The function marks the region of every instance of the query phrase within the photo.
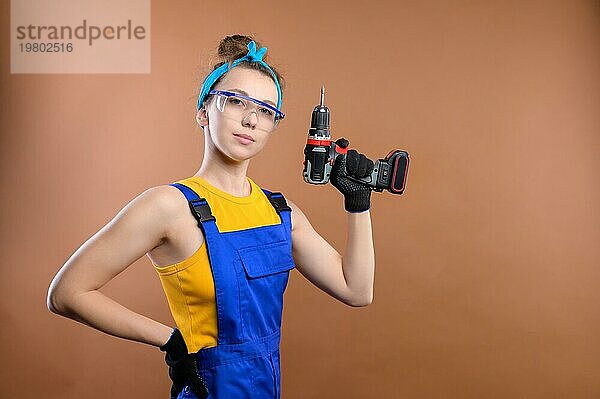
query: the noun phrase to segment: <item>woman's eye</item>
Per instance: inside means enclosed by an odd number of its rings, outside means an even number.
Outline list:
[[[274,114],[273,111],[267,108],[261,108],[260,111],[266,115],[271,116],[275,115]]]
[[[234,97],[230,97],[232,98],[229,98],[229,102],[232,104],[237,105],[243,105],[243,102],[240,100]]]

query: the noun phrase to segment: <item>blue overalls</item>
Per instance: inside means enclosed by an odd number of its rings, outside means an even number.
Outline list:
[[[171,183],[186,195],[192,212],[204,234],[215,287],[218,333],[217,346],[200,349],[196,355],[200,375],[206,383],[210,399],[280,399],[280,333],[283,305],[283,297],[289,277],[289,271],[295,267],[292,256],[291,211],[282,194],[262,189],[280,216],[282,223],[222,233],[218,229],[208,203],[189,187],[179,183]],[[198,398],[186,386],[177,399]]]

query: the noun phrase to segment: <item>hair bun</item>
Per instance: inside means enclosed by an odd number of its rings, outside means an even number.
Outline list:
[[[224,62],[232,61],[236,59],[245,55],[248,51],[247,44],[254,40],[258,47],[260,48],[259,43],[255,41],[252,37],[248,36],[235,34],[233,35],[227,36],[220,41],[218,48],[218,55]]]
[[[232,63],[237,59],[241,58],[248,54],[248,44],[253,40],[259,50],[264,47],[250,35],[244,35],[236,34],[224,37],[219,43],[216,56],[212,56],[211,65],[215,58],[219,60],[213,66],[211,71],[215,71],[227,63]],[[285,82],[283,76],[277,71],[275,67],[271,65],[267,67],[259,62],[244,60],[239,63],[242,68],[254,70],[258,71],[278,83],[282,93],[285,88]],[[224,75],[221,75],[216,81],[211,84],[211,88],[216,86],[220,82]],[[198,109],[206,103],[207,99],[212,97],[205,96],[201,104],[198,104]],[[199,89],[198,96],[202,92],[203,84]],[[265,53],[264,62],[270,58]]]

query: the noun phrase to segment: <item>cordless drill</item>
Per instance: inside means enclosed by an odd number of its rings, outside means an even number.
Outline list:
[[[342,148],[331,140],[330,129],[330,111],[324,103],[324,85],[320,95],[320,104],[315,107],[312,113],[311,124],[308,134],[307,143],[304,150],[303,173],[304,180],[311,184],[326,184],[329,180],[330,175],[335,159],[338,155],[347,153],[347,148]],[[349,179],[366,184],[379,192],[385,189],[394,194],[402,194],[405,188],[409,162],[409,154],[402,150],[392,150],[382,159],[377,160],[374,164],[373,170],[370,176],[359,179],[349,175]]]

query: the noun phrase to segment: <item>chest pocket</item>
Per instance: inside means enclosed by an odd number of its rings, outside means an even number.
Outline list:
[[[241,326],[247,339],[254,339],[262,337],[280,329],[283,309],[283,297],[289,278],[289,271],[295,267],[291,251],[291,244],[285,240],[251,247],[236,249],[239,256],[235,263],[238,270],[237,275],[239,291]]]
[[[295,266],[291,253],[291,249],[287,241],[282,241],[253,247],[240,249],[237,250],[247,277],[251,279],[267,276],[293,269]]]

